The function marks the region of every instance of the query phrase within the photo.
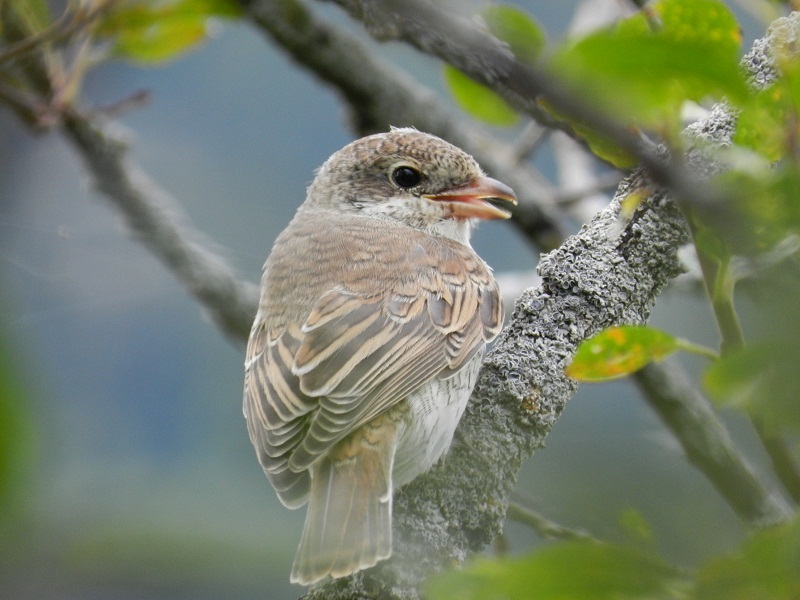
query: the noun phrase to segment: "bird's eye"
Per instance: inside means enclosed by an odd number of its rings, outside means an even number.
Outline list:
[[[413,188],[421,182],[421,175],[419,171],[411,167],[405,166],[399,166],[391,174],[392,181],[398,186],[405,189]]]

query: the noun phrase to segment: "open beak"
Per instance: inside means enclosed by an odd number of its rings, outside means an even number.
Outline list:
[[[510,212],[491,203],[487,200],[498,200],[508,202],[513,205],[517,204],[516,196],[512,189],[501,182],[486,176],[481,176],[465,184],[434,194],[428,194],[421,196],[432,201],[444,203],[450,210],[452,218],[506,219],[512,216]]]

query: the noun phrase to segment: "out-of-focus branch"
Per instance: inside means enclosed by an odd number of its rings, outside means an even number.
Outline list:
[[[27,84],[21,98],[0,91],[0,100],[6,101],[27,121],[35,127],[43,125],[37,114],[48,115],[47,125],[60,124],[62,131],[82,158],[95,186],[117,209],[134,235],[160,260],[200,303],[225,334],[241,346],[246,340],[257,308],[258,290],[254,284],[242,281],[221,255],[213,250],[214,245],[192,226],[172,196],[148,177],[129,156],[127,142],[121,128],[96,116],[90,117],[72,106],[62,95],[66,84],[59,69],[53,71],[52,64],[61,64],[61,55],[45,52],[46,44],[54,36],[82,33],[82,28],[110,6],[113,0],[100,0],[86,10],[79,6],[74,12],[66,11],[63,17],[41,34],[33,36],[0,4],[7,62],[3,67],[10,78]],[[78,43],[82,48],[86,37],[80,34]]]
[[[526,525],[536,532],[541,538],[549,540],[561,540],[592,539],[592,536],[587,532],[583,530],[566,527],[550,520],[538,513],[522,506],[516,503],[510,503],[508,507],[507,516],[508,519]]]
[[[721,336],[721,350],[723,354],[742,348],[745,344],[744,334],[734,304],[733,288],[743,262],[733,259],[721,260],[698,249],[698,262]],[[752,48],[742,60],[742,66],[748,74],[750,85],[755,89],[764,89],[778,78],[780,72],[772,48],[785,45],[787,40],[796,40],[800,35],[800,12],[794,12],[789,17],[778,19],[771,25],[767,36],[755,42]],[[704,144],[730,144],[735,126],[735,116],[729,108],[723,105],[714,106],[708,118],[687,128],[686,136],[695,146],[688,159],[699,169],[701,165],[706,177],[712,175],[725,168],[704,151]],[[786,440],[772,431],[755,415],[751,415],[751,421],[770,459],[776,474],[786,490],[796,502],[800,502],[800,468]],[[773,250],[773,257],[765,256],[761,259],[766,262],[781,256],[787,247],[792,247],[796,240],[786,239],[783,246]],[[709,210],[709,206],[688,206],[684,208],[690,213]]]
[[[644,322],[659,291],[681,270],[676,257],[677,247],[687,239],[686,224],[675,204],[641,171],[621,184],[614,202],[578,234],[541,260],[541,285],[521,296],[510,324],[487,359],[474,396],[459,427],[459,440],[444,462],[397,494],[395,506],[395,557],[375,569],[314,587],[309,598],[419,598],[419,585],[433,571],[464,560],[469,553],[482,549],[500,531],[518,468],[541,444],[577,386],[563,374],[563,367],[580,342],[602,328],[615,324]],[[232,271],[185,222],[171,197],[157,186],[130,160],[124,143],[106,127],[75,112],[64,113],[64,132],[83,158],[98,187],[122,213],[133,231],[204,305],[227,334],[241,341],[247,334],[256,306],[256,287],[238,280]],[[298,2],[253,0],[247,4],[251,18],[311,69],[334,69],[328,79],[356,106],[363,107],[361,127],[385,128],[388,123],[416,125],[443,136],[471,151],[483,164],[524,193],[531,179],[523,170],[505,165],[509,152],[462,122],[456,122],[429,96],[411,93],[417,85],[384,65],[337,30],[318,22]],[[619,202],[633,192],[645,197],[632,217],[622,218]],[[536,221],[548,233],[541,238],[545,247],[560,233],[558,221]],[[388,73],[371,85],[387,86],[384,95],[356,76],[375,77]],[[769,515],[770,495],[755,491],[763,497],[763,506],[752,513]],[[352,69],[353,81],[345,76]]]
[[[709,403],[688,379],[682,368],[675,361],[666,361],[658,365],[649,365],[635,375],[634,379],[649,404],[680,442],[689,461],[705,474],[742,520],[752,525],[761,526],[783,521],[792,515],[792,509],[780,496],[767,490],[756,474],[754,469],[735,447],[732,440]]]
[[[127,143],[112,127],[104,126],[77,113],[72,112],[64,117],[63,131],[83,159],[96,187],[124,218],[131,231],[173,274],[201,304],[225,334],[241,346],[246,340],[257,308],[258,292],[254,284],[243,281],[221,255],[213,251],[214,245],[193,228],[172,196],[150,179],[129,156]]]

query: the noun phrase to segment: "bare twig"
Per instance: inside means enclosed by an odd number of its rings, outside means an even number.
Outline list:
[[[548,540],[553,540],[557,539],[564,540],[587,539],[593,539],[589,533],[581,529],[575,529],[563,526],[547,518],[536,512],[524,507],[517,503],[511,502],[508,506],[507,517],[508,519],[528,526],[542,538]]]

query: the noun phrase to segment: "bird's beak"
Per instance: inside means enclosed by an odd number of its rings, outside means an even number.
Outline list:
[[[455,218],[506,219],[512,216],[510,212],[491,203],[487,200],[500,200],[516,205],[517,201],[516,196],[512,189],[501,182],[486,176],[480,176],[463,185],[448,189],[435,194],[428,194],[421,196],[429,200],[443,203],[451,210],[451,216]]]

